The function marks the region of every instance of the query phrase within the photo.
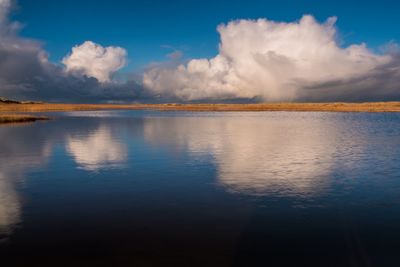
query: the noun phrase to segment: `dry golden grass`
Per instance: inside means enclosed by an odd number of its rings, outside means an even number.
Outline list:
[[[272,103],[250,104],[130,104],[126,105],[108,104],[52,104],[48,103],[38,104],[0,104],[0,112],[41,112],[64,111],[104,110],[119,109],[141,110],[145,109],[167,111],[314,111],[337,112],[400,112],[400,102],[368,102],[364,103]]]
[[[39,120],[48,120],[49,118],[45,116],[38,116],[27,114],[16,114],[4,113],[0,113],[0,124],[9,123],[16,123],[27,122],[31,122]]]

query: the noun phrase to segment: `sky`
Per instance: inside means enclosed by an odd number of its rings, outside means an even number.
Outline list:
[[[69,52],[72,46],[90,40],[103,45],[117,45],[123,47],[129,51],[129,64],[127,68],[140,68],[151,62],[165,60],[165,56],[172,49],[182,50],[188,58],[211,57],[217,53],[219,37],[216,31],[217,25],[238,19],[248,19],[267,18],[273,20],[288,22],[298,20],[304,14],[310,14],[320,21],[324,21],[331,16],[338,16],[337,26],[340,30],[342,44],[366,42],[374,50],[391,41],[398,41],[400,37],[399,17],[400,1],[361,1],[338,0],[334,1],[302,0],[295,1],[291,0],[270,1],[260,0],[223,0],[219,1],[207,0],[195,1],[173,0],[129,1],[123,0],[105,1],[91,0],[79,1],[75,0],[63,1],[41,0],[20,0],[13,18],[25,24],[22,34],[42,41],[52,60],[59,61]]]
[[[0,96],[58,101],[189,101],[329,101],[398,100],[400,93],[396,86],[399,76],[398,43],[400,39],[399,19],[400,1],[321,1],[307,0],[291,1],[287,0],[275,1],[250,0],[194,1],[125,1],[121,0],[101,1],[0,0],[1,29],[0,74]]]

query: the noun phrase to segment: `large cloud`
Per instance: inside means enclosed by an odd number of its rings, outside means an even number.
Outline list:
[[[399,56],[392,54],[376,54],[367,49],[366,44],[352,45],[344,48],[339,46],[336,40],[335,18],[330,18],[323,24],[318,23],[312,16],[307,15],[302,17],[300,21],[291,23],[275,22],[264,19],[254,20],[239,20],[217,27],[221,38],[218,55],[211,59],[195,59],[175,67],[157,66],[148,70],[145,74],[143,79],[144,85],[154,92],[166,96],[173,96],[183,100],[214,99],[245,98],[260,98],[265,101],[320,100],[334,100],[341,99],[358,100],[371,98],[376,99],[398,97],[400,94],[397,82],[400,77]]]
[[[101,82],[109,82],[111,74],[125,66],[126,62],[125,58],[127,53],[126,50],[120,47],[103,47],[90,41],[87,41],[80,45],[72,48],[72,53],[64,58],[63,62],[66,66],[66,71],[69,72],[83,74],[96,79]]]

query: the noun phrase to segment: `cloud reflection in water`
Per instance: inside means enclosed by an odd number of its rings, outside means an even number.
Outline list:
[[[97,170],[101,168],[113,166],[114,167],[125,161],[127,157],[127,148],[113,136],[111,129],[106,126],[102,126],[88,135],[87,136],[75,135],[67,137],[66,144],[66,150],[74,159],[78,165],[79,165],[84,169],[92,171]]]
[[[144,133],[147,139],[154,143],[174,143],[179,146],[184,146],[194,154],[211,154],[216,162],[218,174],[218,183],[229,191],[253,195],[275,194],[289,196],[305,196],[319,193],[329,185],[328,177],[335,160],[336,146],[338,130],[334,120],[326,120],[324,113],[303,115],[296,113],[271,113],[267,115],[263,113],[249,113],[243,114],[231,113],[231,115],[188,117],[177,117],[151,118],[146,120]]]
[[[41,142],[41,138],[45,132],[38,129],[34,132],[28,131],[24,131],[22,127],[28,126],[6,126],[0,128],[0,139],[5,141],[0,143],[0,240],[10,235],[17,224],[21,222],[21,212],[22,206],[20,197],[17,191],[17,186],[24,181],[25,173],[34,168],[42,167],[47,162],[52,150],[52,140],[50,139],[46,142]]]
[[[13,226],[17,224],[20,220],[21,206],[20,201],[18,195],[13,187],[12,183],[8,181],[7,177],[5,177],[3,173],[0,173],[0,241],[2,237],[8,235],[12,230]]]

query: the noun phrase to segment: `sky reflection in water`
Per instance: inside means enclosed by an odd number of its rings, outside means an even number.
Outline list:
[[[273,219],[297,218],[298,210],[311,209],[313,215],[334,210],[349,211],[369,209],[380,213],[382,206],[399,211],[400,167],[400,117],[396,114],[312,113],[257,113],[204,113],[124,111],[56,113],[55,120],[28,125],[0,127],[0,138],[7,141],[0,144],[0,238],[7,243],[15,235],[24,240],[24,232],[36,227],[34,221],[40,217],[44,225],[54,219],[51,213],[56,206],[62,216],[85,213],[88,208],[93,217],[80,216],[81,221],[94,225],[103,218],[102,212],[109,212],[110,226],[124,228],[118,223],[144,224],[151,228],[155,221],[158,230],[162,222],[167,231],[178,231],[177,225],[166,227],[180,218],[176,213],[197,209],[192,226],[201,232],[208,231],[198,222],[204,220],[217,224],[220,216],[230,221],[232,230],[224,238],[225,245],[242,231],[244,222],[260,212],[261,217],[269,213],[281,216]],[[385,214],[381,220],[392,226],[399,218],[392,211],[391,215]],[[260,219],[249,224],[260,232],[267,231],[256,226],[264,220]],[[125,217],[111,215],[118,209],[124,210]],[[128,214],[135,215],[135,223],[131,222]],[[132,232],[128,239],[135,236]]]

